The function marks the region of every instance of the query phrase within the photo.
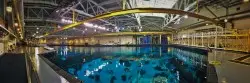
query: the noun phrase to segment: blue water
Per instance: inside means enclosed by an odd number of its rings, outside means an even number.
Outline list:
[[[207,58],[206,54],[197,53],[189,50],[167,47],[158,46],[152,47],[148,46],[140,47],[68,47],[56,47],[57,51],[57,55],[51,57],[45,57],[54,63],[64,70],[81,80],[85,83],[203,83],[207,81],[206,79],[207,63]]]

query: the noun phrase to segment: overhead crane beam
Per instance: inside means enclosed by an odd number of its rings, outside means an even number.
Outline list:
[[[96,37],[111,36],[122,36],[137,35],[143,35],[141,36],[146,35],[170,35],[173,33],[169,32],[120,32],[116,33],[104,33],[88,36],[73,36],[59,35],[50,35],[47,37],[66,37],[70,38],[77,37]]]
[[[136,8],[134,9],[120,10],[111,12],[96,16],[97,17],[92,17],[85,19],[85,20],[74,23],[67,25],[60,29],[54,31],[50,33],[45,34],[44,36],[46,36],[54,33],[57,32],[72,28],[73,27],[83,24],[90,21],[106,18],[114,16],[124,15],[128,14],[137,13],[166,13],[173,14],[184,15],[188,15],[188,16],[197,18],[207,20],[205,21],[210,21],[216,24],[218,23],[217,21],[208,17],[200,15],[193,13],[180,10],[171,9],[161,8]]]

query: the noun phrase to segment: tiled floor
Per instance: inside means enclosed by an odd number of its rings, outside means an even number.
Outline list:
[[[209,53],[208,58],[209,62],[217,62],[217,64],[215,64],[215,66],[217,73],[219,83],[250,83],[250,78],[249,80],[250,74],[250,66],[242,64],[229,61],[243,56],[246,56],[247,54],[236,53],[228,51],[218,51],[214,50],[213,52]]]

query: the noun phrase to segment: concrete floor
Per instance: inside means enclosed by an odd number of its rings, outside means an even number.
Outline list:
[[[26,68],[25,58],[26,57],[22,54],[7,53],[5,54],[1,57],[0,58],[0,83],[28,83]]]
[[[250,58],[248,58],[242,61],[245,61],[243,62],[250,63]]]
[[[248,55],[249,54],[238,53],[227,51],[221,51],[213,50],[213,52],[210,52],[208,56],[209,63],[210,62],[219,62],[215,64],[215,66],[218,78],[219,83],[250,83],[250,78],[249,80],[250,74],[250,65],[246,65],[229,61],[240,57]]]
[[[39,79],[41,82],[42,83],[70,83],[67,80],[58,74],[46,63],[37,55],[39,54],[49,52],[51,52],[40,47],[19,47],[13,51],[11,52],[14,53],[24,53],[27,55],[25,56],[30,56],[34,62],[35,65],[34,66],[36,70],[39,77]]]

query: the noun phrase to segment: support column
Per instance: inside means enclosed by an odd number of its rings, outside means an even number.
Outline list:
[[[203,35],[203,31],[202,33],[202,38],[201,36],[202,40],[202,48],[204,45]]]
[[[161,44],[162,38],[161,39],[162,35],[159,35],[159,44]]]
[[[190,36],[188,32],[187,34],[187,42],[188,44],[186,45],[190,46],[190,42],[189,39],[190,41]]]
[[[126,6],[127,0],[123,0],[122,3],[123,7],[122,7],[124,11],[126,8]]]
[[[182,38],[181,40],[181,44],[184,45],[183,41],[183,33],[181,38]]]
[[[196,33],[194,33],[194,46],[196,46]]]
[[[149,44],[153,44],[153,35],[150,36],[150,40]]]
[[[137,37],[137,41],[138,45],[142,44],[140,42],[140,37]]]
[[[214,47],[217,48],[217,39],[218,33],[217,35],[218,31],[218,26],[216,26],[216,31],[215,36],[216,34],[215,38],[215,42]]]
[[[195,45],[194,44],[194,40],[193,35],[192,33],[192,37],[191,42],[192,40],[191,46]]]

